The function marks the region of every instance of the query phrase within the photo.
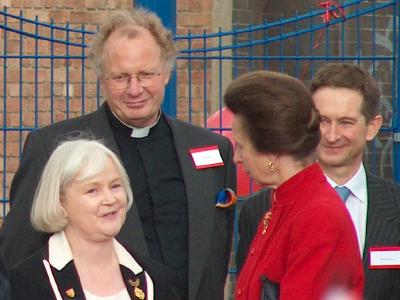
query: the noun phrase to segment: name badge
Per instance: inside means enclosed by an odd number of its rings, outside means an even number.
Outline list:
[[[224,164],[217,145],[213,145],[215,146],[208,146],[199,148],[191,149],[189,151],[191,155],[195,165],[196,169],[201,169],[220,166],[223,166]]]
[[[372,247],[369,249],[370,259],[370,264],[369,269],[391,269],[396,268],[394,269],[400,268],[400,247]]]

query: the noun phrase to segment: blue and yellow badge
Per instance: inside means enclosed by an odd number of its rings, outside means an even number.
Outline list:
[[[216,198],[216,207],[222,208],[226,208],[233,205],[237,202],[237,197],[235,193],[232,189],[228,188],[225,189],[217,193]]]

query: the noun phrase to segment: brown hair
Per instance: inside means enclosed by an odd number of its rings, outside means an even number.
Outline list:
[[[300,160],[314,153],[320,139],[319,123],[320,117],[314,106],[310,93],[305,85],[300,81],[288,75],[267,71],[256,71],[242,75],[230,83],[224,95],[225,104],[233,113],[239,115],[243,121],[243,127],[255,149],[261,153],[282,154],[288,154]]]
[[[372,76],[366,70],[359,66],[347,63],[329,63],[319,69],[310,81],[310,89],[312,94],[316,92],[320,88],[324,87],[345,88],[357,91],[362,95],[363,101],[361,109],[361,113],[365,116],[366,121],[369,122],[374,117],[379,114],[379,102],[381,94],[376,82]]]
[[[149,31],[152,35],[161,49],[162,57],[171,71],[174,66],[175,60],[178,52],[171,31],[165,28],[160,19],[157,15],[142,8],[138,8],[130,11],[118,11],[106,19],[96,34],[95,39],[90,49],[89,58],[92,62],[98,76],[103,75],[103,60],[104,46],[107,40],[113,32],[120,31],[123,35],[131,38],[138,34],[137,27],[142,27]]]

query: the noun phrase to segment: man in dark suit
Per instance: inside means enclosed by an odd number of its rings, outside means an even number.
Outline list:
[[[5,268],[3,261],[3,259],[0,254],[0,300],[9,300],[10,298],[10,285],[8,279],[8,273]]]
[[[253,193],[247,197],[243,197],[240,202],[240,211],[238,224],[239,240],[237,247],[235,259],[236,261],[236,269],[238,275],[242,268],[244,263],[251,243],[253,238],[257,231],[258,226],[260,221],[271,206],[270,199],[270,189],[265,188]]]
[[[118,238],[121,243],[142,255],[146,255],[166,265],[170,270],[171,282],[180,299],[223,299],[224,287],[228,269],[233,225],[234,207],[218,208],[215,203],[217,195],[226,188],[236,189],[236,170],[232,161],[233,150],[228,139],[208,131],[168,117],[160,109],[164,96],[164,89],[170,77],[177,51],[170,32],[162,24],[157,16],[141,9],[130,12],[119,12],[108,18],[99,31],[92,46],[90,56],[104,89],[106,101],[96,112],[77,118],[57,123],[33,132],[27,137],[21,162],[12,184],[10,193],[11,209],[0,231],[0,249],[6,258],[8,268],[32,253],[47,241],[48,237],[35,231],[30,224],[29,216],[34,192],[45,163],[60,141],[85,133],[104,141],[121,159],[131,180],[135,200]]]
[[[321,115],[321,141],[317,150],[319,162],[330,184],[335,188],[342,188],[348,192],[343,198],[351,216],[357,233],[360,249],[363,259],[366,283],[364,296],[366,300],[393,299],[400,299],[400,262],[387,255],[389,250],[398,252],[400,248],[390,248],[400,246],[400,186],[391,180],[380,178],[365,170],[362,160],[363,151],[367,142],[373,140],[382,125],[382,116],[378,113],[379,106],[380,92],[374,80],[367,71],[356,65],[340,63],[326,65],[319,70],[311,80],[310,86],[315,104]],[[237,259],[238,266],[242,267],[249,245],[249,237],[253,236],[255,231],[254,226],[254,218],[260,219],[269,207],[268,190],[262,190],[253,197],[246,199],[241,210],[239,231],[240,235],[239,249]],[[387,264],[388,259],[391,263]]]

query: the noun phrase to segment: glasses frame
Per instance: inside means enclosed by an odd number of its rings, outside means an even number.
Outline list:
[[[110,82],[111,88],[117,90],[124,90],[128,88],[133,77],[134,78],[135,78],[142,87],[147,87],[151,86],[154,82],[155,79],[159,77],[162,73],[163,72],[157,72],[139,71],[141,72],[130,74],[122,74],[106,77],[106,80]]]

